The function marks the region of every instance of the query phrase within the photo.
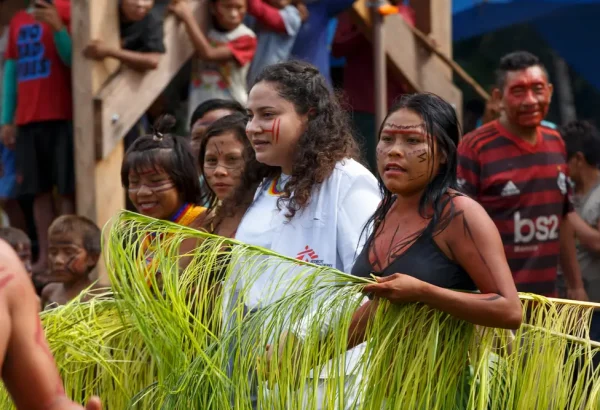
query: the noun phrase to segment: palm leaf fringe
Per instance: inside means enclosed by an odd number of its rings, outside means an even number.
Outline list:
[[[594,305],[547,299],[534,295],[521,295],[525,310],[524,325],[515,333],[487,328],[483,329],[421,304],[393,305],[383,302],[367,331],[368,341],[351,369],[346,367],[348,330],[351,317],[364,300],[361,291],[367,280],[281,256],[266,250],[125,211],[116,217],[104,240],[104,253],[114,292],[84,303],[72,303],[42,314],[46,334],[71,398],[81,402],[91,395],[101,395],[107,409],[252,409],[253,405],[261,409],[476,409],[480,410],[599,409],[600,376],[592,367],[592,357],[598,353],[599,345],[589,341],[589,326]],[[192,255],[179,255],[181,241],[194,237],[199,243]],[[150,243],[154,261],[148,265],[143,250]],[[4,391],[0,396],[0,409],[12,408]],[[264,358],[267,344],[276,347],[270,363]],[[178,268],[182,257],[191,260],[183,272]],[[224,275],[223,283],[213,280],[218,271]],[[334,378],[313,377],[325,372]],[[261,290],[258,295],[251,291],[252,285]]]

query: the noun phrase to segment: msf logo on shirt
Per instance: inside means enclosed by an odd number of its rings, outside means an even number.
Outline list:
[[[21,26],[19,31],[17,43],[19,57],[18,60],[18,81],[21,82],[50,77],[51,67],[50,61],[45,56],[45,48],[42,41],[43,33],[43,27],[39,24],[30,24]]]
[[[522,218],[520,212],[515,212],[514,217],[514,236],[515,244],[527,244],[534,240],[541,241],[556,240],[559,236],[559,219],[557,215],[544,216],[540,216],[534,219]]]
[[[302,261],[311,263],[322,266],[331,267],[333,264],[326,264],[323,260],[319,258],[318,254],[311,248],[307,245],[304,250],[297,254],[296,259]]]

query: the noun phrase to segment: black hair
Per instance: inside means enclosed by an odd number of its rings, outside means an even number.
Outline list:
[[[20,245],[25,245],[31,247],[31,241],[25,232],[19,229],[12,227],[0,227],[0,238],[4,240],[10,244],[15,250]]]
[[[96,256],[101,255],[101,231],[97,225],[89,219],[85,217],[77,215],[62,215],[55,219],[50,226],[48,230],[48,235],[50,238],[55,235],[75,235],[81,238],[83,246],[87,253]]]
[[[578,151],[582,153],[587,163],[592,166],[598,166],[600,163],[600,134],[597,128],[591,122],[579,120],[573,121],[560,128],[559,131],[565,141],[567,153],[567,159],[571,159]]]
[[[461,132],[456,112],[452,105],[437,95],[428,93],[405,95],[391,108],[380,127],[378,137],[379,138],[386,122],[390,115],[402,109],[410,110],[421,116],[432,152],[432,158],[436,157],[436,148],[439,149],[439,157],[445,160],[440,162],[438,170],[426,187],[419,201],[419,214],[424,218],[431,220],[426,229],[410,239],[410,242],[427,232],[434,235],[444,230],[455,216],[454,206],[451,199],[459,194],[449,193],[448,189],[459,191],[457,180],[457,148]],[[395,195],[387,189],[380,175],[378,175],[379,186],[383,199],[373,215],[363,230],[364,235],[372,226],[372,232],[365,246],[369,246],[383,223],[386,215],[395,201]],[[444,210],[449,203],[450,205],[449,211],[444,214]],[[431,162],[432,169],[435,162]],[[428,212],[431,207],[433,212]]]
[[[533,54],[526,51],[516,51],[503,56],[500,60],[499,65],[496,71],[496,86],[501,90],[503,90],[505,84],[506,74],[510,72],[523,70],[535,66],[539,66],[544,72],[547,78],[549,76],[546,68],[539,58]]]
[[[198,105],[193,112],[191,117],[190,124],[190,130],[192,129],[194,124],[205,115],[209,112],[221,109],[231,110],[233,112],[238,112],[246,115],[246,109],[238,102],[233,100],[219,99],[210,99]]]
[[[351,131],[348,114],[342,108],[337,97],[329,88],[327,82],[316,67],[308,63],[300,61],[289,61],[268,66],[258,75],[252,87],[261,82],[273,84],[280,96],[293,104],[297,115],[307,115],[308,119],[306,129],[298,141],[293,160],[293,172],[278,201],[279,209],[284,203],[287,208],[287,217],[292,219],[295,213],[308,205],[314,188],[325,181],[332,173],[338,161],[350,158],[359,159],[359,151]]]
[[[125,155],[121,170],[121,178],[122,184],[125,188],[129,188],[129,170],[139,170],[143,168],[151,168],[155,170],[162,168],[170,177],[185,203],[201,204],[202,196],[198,174],[188,141],[183,137],[167,133],[175,126],[175,118],[170,115],[163,115],[157,119],[154,125],[154,134],[140,137],[132,143]]]
[[[246,135],[246,127],[248,115],[236,112],[219,119],[210,125],[201,141],[199,150],[198,163],[204,175],[204,158],[209,140],[213,137],[222,135],[229,132],[233,133],[238,141],[242,143],[243,149],[244,170],[242,174],[242,180],[232,196],[224,201],[218,211],[217,220],[233,215],[236,209],[245,208],[249,206],[253,199],[257,188],[264,179],[270,176],[275,176],[278,169],[259,163],[256,159],[254,150]],[[205,183],[206,187],[205,194],[203,198],[204,203],[209,203],[211,208],[216,208],[218,200],[216,195],[207,183]]]

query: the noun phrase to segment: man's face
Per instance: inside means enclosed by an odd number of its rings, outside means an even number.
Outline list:
[[[545,71],[539,66],[533,66],[522,70],[509,72],[506,75],[504,87],[502,91],[501,107],[504,111],[510,123],[521,128],[533,128],[539,126],[542,121],[547,115],[552,96],[553,88],[549,83]]]

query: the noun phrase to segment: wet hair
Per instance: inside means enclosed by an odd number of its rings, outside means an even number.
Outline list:
[[[12,248],[16,250],[19,245],[25,245],[31,247],[31,241],[27,234],[21,230],[13,227],[0,227],[0,239],[2,239],[9,243]]]
[[[503,56],[500,60],[499,65],[496,71],[496,86],[501,90],[503,90],[505,84],[506,74],[510,72],[523,70],[535,66],[541,67],[548,78],[548,73],[546,68],[539,58],[533,54],[526,51],[516,51]]]
[[[278,200],[278,208],[287,207],[287,218],[293,218],[297,211],[304,209],[308,205],[314,188],[325,181],[332,173],[338,161],[349,158],[359,159],[359,150],[351,132],[348,115],[342,108],[338,99],[329,88],[327,82],[316,67],[306,62],[289,61],[268,66],[256,78],[253,85],[262,82],[273,84],[280,96],[293,104],[297,115],[308,115],[307,128],[298,140],[293,160],[293,171],[291,177],[285,186],[283,194]]]
[[[168,174],[185,203],[202,204],[201,189],[195,162],[188,141],[183,137],[167,133],[175,126],[175,118],[170,115],[165,115],[158,118],[154,125],[154,134],[140,137],[134,141],[125,154],[121,170],[121,181],[124,188],[129,188],[129,170],[139,170],[145,168],[150,168],[156,170],[162,169]]]
[[[225,200],[218,210],[217,220],[233,215],[236,209],[247,208],[253,200],[257,188],[264,179],[270,176],[274,176],[277,172],[277,168],[268,166],[261,163],[256,160],[255,152],[246,135],[247,115],[237,112],[218,119],[210,125],[201,141],[200,145],[198,161],[203,175],[204,175],[204,159],[207,147],[211,138],[228,133],[232,133],[243,146],[243,151],[244,169],[240,184],[236,189],[232,197]],[[211,208],[215,208],[218,201],[217,196],[206,182],[205,196],[203,198],[204,203],[209,203]]]
[[[91,255],[97,256],[101,254],[101,231],[97,225],[89,219],[85,217],[77,215],[64,215],[55,219],[50,226],[48,230],[48,237],[51,238],[58,235],[73,236],[81,238],[83,246],[87,253]]]
[[[587,163],[592,166],[598,166],[600,163],[600,134],[598,130],[594,125],[587,121],[581,121],[573,121],[560,128],[559,131],[565,141],[567,153],[567,159],[571,159],[578,151],[582,153]]]
[[[244,107],[238,102],[233,100],[217,99],[210,99],[205,101],[197,106],[192,114],[189,126],[190,126],[190,130],[192,129],[194,124],[208,113],[212,111],[223,109],[232,111],[232,113],[238,112],[245,115],[246,111]]]
[[[425,230],[407,239],[407,245],[426,233],[434,235],[444,230],[455,216],[454,206],[451,199],[459,194],[448,194],[449,189],[458,191],[457,174],[457,148],[461,132],[456,112],[452,105],[437,95],[428,93],[405,95],[391,108],[380,127],[378,137],[380,136],[387,120],[393,113],[403,109],[412,111],[422,117],[427,135],[428,143],[432,151],[432,158],[438,157],[445,160],[440,162],[438,172],[427,185],[419,201],[419,214],[424,218],[432,218]],[[374,234],[369,237],[365,246],[369,246],[377,233],[395,200],[395,195],[387,189],[380,175],[377,175],[383,199],[373,215],[363,230],[364,236],[370,229]],[[443,211],[449,203],[449,212]],[[435,162],[431,161],[432,171]],[[433,212],[428,212],[431,207]]]

